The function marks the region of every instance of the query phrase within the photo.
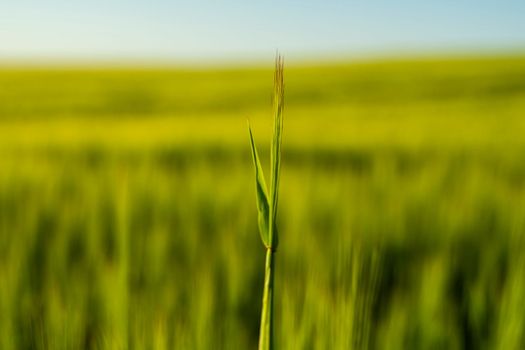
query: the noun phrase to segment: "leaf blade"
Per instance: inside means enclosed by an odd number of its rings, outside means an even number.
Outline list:
[[[269,224],[270,211],[268,198],[268,194],[263,172],[249,122],[248,125],[253,162],[255,171],[256,185],[256,194],[257,200],[256,200],[258,212],[258,221],[259,231],[263,244],[267,247],[271,247]]]

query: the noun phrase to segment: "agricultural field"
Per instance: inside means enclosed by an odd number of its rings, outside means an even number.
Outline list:
[[[265,253],[258,231],[254,174],[246,119],[250,120],[265,171],[269,175],[269,148],[272,132],[273,66],[264,67],[179,69],[171,67],[0,67],[0,349],[253,349],[257,347],[263,286]],[[389,60],[368,62],[285,65],[285,105],[278,215],[279,239],[275,285],[275,349],[525,349],[525,79],[525,56]]]

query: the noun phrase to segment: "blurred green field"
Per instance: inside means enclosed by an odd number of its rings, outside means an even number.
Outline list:
[[[272,119],[272,70],[263,68],[211,69],[64,67],[6,67],[0,69],[0,349],[256,349],[263,279],[264,251],[257,233],[255,190],[246,123],[249,118],[263,159],[267,161]],[[281,188],[278,223],[280,232],[276,282],[276,333],[278,349],[521,349],[525,347],[525,57],[487,57],[475,58],[402,60],[287,66],[285,71],[286,93]]]

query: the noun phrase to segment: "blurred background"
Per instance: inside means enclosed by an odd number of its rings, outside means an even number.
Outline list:
[[[273,65],[277,49],[285,57],[285,109],[276,286],[276,342],[279,349],[524,349],[525,341],[525,3],[518,1],[296,1],[248,3],[239,1],[64,1],[9,0],[0,2],[0,349],[251,349],[257,346],[264,271],[264,250],[257,231],[254,172],[252,168],[246,119],[250,120],[267,175],[272,125]]]

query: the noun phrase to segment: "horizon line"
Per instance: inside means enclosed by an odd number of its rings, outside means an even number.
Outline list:
[[[90,67],[97,68],[112,67],[163,68],[237,68],[261,68],[270,63],[269,57],[273,63],[273,56],[264,57],[248,57],[240,54],[238,58],[226,57],[218,58],[198,59],[162,57],[103,57],[99,56],[89,57],[17,57],[0,57],[0,68],[63,68]],[[307,55],[287,54],[279,51],[294,66],[299,66],[325,64],[356,64],[377,63],[393,61],[422,61],[445,60],[494,59],[509,59],[525,57],[525,46],[506,49],[496,50],[490,49],[468,50],[415,50],[383,51],[360,53],[329,53],[317,55]]]

